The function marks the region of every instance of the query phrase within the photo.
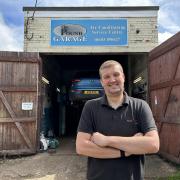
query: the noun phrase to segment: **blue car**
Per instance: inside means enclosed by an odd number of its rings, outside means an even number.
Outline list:
[[[101,84],[99,79],[97,78],[81,78],[77,79],[74,79],[72,82],[69,95],[70,101],[79,101],[91,99],[99,97],[103,95],[104,94],[104,90]]]

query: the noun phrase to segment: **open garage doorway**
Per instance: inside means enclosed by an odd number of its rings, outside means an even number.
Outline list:
[[[146,95],[145,89],[140,92],[138,89],[138,83],[142,83],[147,85],[147,59],[146,54],[134,54],[130,55],[124,54],[98,54],[88,55],[90,54],[82,55],[70,55],[48,54],[43,53],[41,55],[43,67],[42,66],[43,81],[42,90],[43,94],[42,103],[42,107],[43,117],[41,121],[41,131],[45,131],[44,132],[47,137],[49,133],[53,133],[57,137],[71,136],[75,136],[82,109],[86,100],[80,101],[77,103],[72,103],[69,98],[69,92],[71,85],[72,81],[76,76],[78,74],[82,74],[86,73],[91,77],[95,77],[99,78],[98,70],[100,66],[104,61],[109,60],[114,60],[118,61],[122,64],[124,71],[126,79],[125,84],[125,91],[130,95],[138,96],[139,93]],[[135,81],[138,77],[142,77],[140,81],[136,82]]]

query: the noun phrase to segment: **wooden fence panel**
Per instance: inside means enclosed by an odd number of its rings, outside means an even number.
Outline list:
[[[161,145],[160,150],[160,154],[169,159],[175,162],[180,164],[180,104],[180,32],[167,41],[150,52],[149,57],[149,91],[150,103],[153,113],[154,117],[156,121],[159,132]]]
[[[9,154],[31,154],[36,152],[37,148],[37,143],[39,120],[39,105],[40,87],[39,89],[40,81],[40,60],[37,53],[26,53],[4,52],[0,52],[0,155]]]

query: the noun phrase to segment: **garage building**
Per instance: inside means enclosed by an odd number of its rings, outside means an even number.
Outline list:
[[[84,102],[73,104],[68,100],[68,94],[72,81],[78,73],[88,72],[94,76],[98,76],[98,69],[101,63],[109,59],[113,59],[119,61],[122,65],[124,69],[126,78],[125,88],[129,95],[147,100],[148,102],[148,94],[147,89],[148,85],[147,66],[148,54],[158,43],[158,33],[157,20],[158,6],[146,7],[24,7],[24,52],[20,53],[12,52],[2,52],[0,56],[0,73],[2,78],[1,84],[0,94],[2,101],[0,105],[0,113],[1,117],[0,128],[0,133],[2,138],[0,141],[0,150],[1,154],[30,154],[39,151],[39,139],[40,133],[43,129],[47,133],[53,133],[56,137],[75,136],[80,115]]]

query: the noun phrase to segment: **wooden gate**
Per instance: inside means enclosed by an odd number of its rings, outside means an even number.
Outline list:
[[[172,161],[177,162],[175,163],[180,163],[180,32],[174,36],[167,41],[150,52],[149,57],[149,80],[150,98],[150,102],[153,113],[159,130],[161,146],[160,147],[160,154]]]
[[[3,155],[11,154],[9,155],[26,154],[32,154],[36,152],[38,144],[39,127],[40,111],[39,107],[40,87],[40,60],[38,57],[38,53],[28,53],[6,52],[0,52],[0,154]]]

